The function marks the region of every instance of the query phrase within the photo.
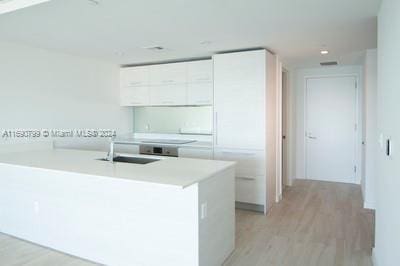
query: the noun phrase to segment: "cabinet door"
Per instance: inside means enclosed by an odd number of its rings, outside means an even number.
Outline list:
[[[120,71],[120,83],[122,88],[126,87],[141,86],[146,86],[148,85],[149,77],[149,70],[147,66],[140,66],[136,67],[122,68]]]
[[[242,150],[228,149],[224,149],[214,148],[214,157],[216,160],[235,161],[236,163],[236,175],[241,176],[262,176],[266,174],[266,168],[265,151],[255,150]]]
[[[149,81],[151,85],[169,85],[187,83],[187,72],[186,63],[184,62],[182,63],[174,63],[168,64],[154,65],[149,67]]]
[[[213,83],[211,82],[200,82],[198,83],[189,83],[187,86],[187,104],[190,105],[212,105],[213,103]]]
[[[214,150],[214,159],[228,161],[233,161],[237,163],[235,168],[236,188],[236,201],[255,204],[264,205],[266,200],[266,184],[265,180],[266,172],[266,168],[265,151],[253,150],[217,149]]]
[[[213,67],[212,60],[203,60],[199,61],[187,62],[187,73],[188,78],[187,78],[189,83],[208,82],[212,82],[213,80]]]
[[[188,82],[188,105],[213,105],[213,67],[212,60],[202,60],[200,61],[187,62]]]
[[[211,160],[213,158],[213,154],[211,149],[204,149],[186,148],[179,148],[178,153],[179,151],[179,157],[188,158],[192,158],[207,159]]]
[[[165,85],[151,86],[150,89],[150,105],[161,106],[182,105],[186,105],[186,84],[173,84],[171,85]]]
[[[214,130],[215,146],[225,148],[258,149],[265,147],[265,143],[266,131],[265,127],[266,111],[265,107],[266,97],[266,52],[262,50],[260,51],[254,51],[215,55],[214,58],[214,108],[215,112],[214,125]]]
[[[144,106],[149,105],[150,101],[149,92],[149,88],[146,86],[138,86],[136,87],[129,87],[121,88],[120,100],[121,106]]]
[[[266,185],[265,181],[265,177],[261,176],[236,176],[235,189],[236,191],[235,200],[239,202],[254,204],[261,205],[266,205],[265,199],[266,199],[265,189]]]

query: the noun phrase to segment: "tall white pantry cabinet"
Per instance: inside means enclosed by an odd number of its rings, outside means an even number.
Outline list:
[[[277,109],[276,62],[276,57],[266,50],[256,50],[218,54],[213,56],[214,72],[214,158],[221,160],[231,160],[237,162],[236,171],[236,197],[237,205],[247,208],[259,210],[265,213],[269,210],[275,200],[276,192],[276,156],[277,130],[276,121]]]

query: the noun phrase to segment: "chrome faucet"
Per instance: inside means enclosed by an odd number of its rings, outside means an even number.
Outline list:
[[[109,151],[107,156],[107,160],[113,163],[114,161],[115,152],[114,151],[115,138],[112,138],[110,142]]]

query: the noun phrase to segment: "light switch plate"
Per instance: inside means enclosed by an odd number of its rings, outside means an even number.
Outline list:
[[[201,205],[201,219],[203,219],[207,218],[207,202],[203,203]]]
[[[38,214],[40,210],[40,206],[38,201],[35,201],[34,204],[34,211],[37,215]]]

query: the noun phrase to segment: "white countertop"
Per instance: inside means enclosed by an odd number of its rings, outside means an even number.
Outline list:
[[[55,149],[53,150],[29,151],[0,154],[0,164],[9,164],[37,168],[68,172],[74,172],[84,174],[146,182],[176,186],[184,188],[208,178],[225,169],[234,166],[235,162],[169,157],[164,157],[159,161],[143,165],[139,164],[121,163],[117,162],[113,163],[96,159],[105,158],[105,152],[76,150]],[[148,157],[150,156],[134,155],[134,157]]]

